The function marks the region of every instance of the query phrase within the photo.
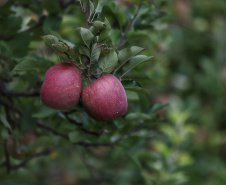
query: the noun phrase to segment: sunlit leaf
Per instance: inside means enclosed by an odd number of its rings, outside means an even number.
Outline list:
[[[101,51],[101,49],[97,46],[96,42],[95,44],[93,44],[91,52],[90,60],[91,64],[98,61]]]
[[[142,88],[140,84],[139,83],[132,80],[123,80],[122,83],[126,91],[127,90],[132,91],[143,94],[148,95],[149,93],[147,89]]]
[[[80,28],[80,33],[84,43],[88,48],[90,48],[90,44],[93,39],[94,39],[94,36],[91,31],[85,28]]]
[[[119,61],[119,63],[116,70],[115,69],[114,74],[128,61],[133,57],[145,49],[140,47],[135,46],[131,46],[133,47],[122,49],[124,50],[119,51],[118,57]]]
[[[102,68],[102,72],[106,73],[110,73],[111,72],[114,70],[118,63],[118,57],[116,52],[112,49],[111,48],[110,52],[103,57],[99,60],[99,66],[101,70]]]
[[[125,72],[121,75],[123,76],[136,66],[144,62],[148,61],[153,57],[148,57],[144,55],[138,55],[132,58],[131,59],[128,63],[123,66],[123,70]]]

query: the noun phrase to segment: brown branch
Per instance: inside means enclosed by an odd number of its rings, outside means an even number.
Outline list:
[[[7,108],[11,109],[16,112],[21,116],[22,114],[21,110],[18,109],[11,104],[0,99],[0,103],[6,107]]]
[[[7,169],[7,173],[10,174],[11,168],[9,155],[7,147],[7,143],[8,142],[4,141],[4,150],[6,159],[5,164],[5,165]]]
[[[67,113],[63,112],[62,113],[66,118],[69,122],[77,126],[78,126],[79,129],[88,134],[95,135],[95,136],[99,136],[104,132],[100,131],[102,132],[97,132],[88,130],[85,128],[84,127],[82,123],[78,122],[77,122],[73,119],[69,117]]]
[[[26,32],[24,33],[32,31],[39,27],[43,25],[43,22],[38,21],[40,22],[38,22],[29,28],[28,28],[22,32]]]
[[[131,129],[122,136],[118,138],[118,139],[113,142],[107,143],[88,143],[83,141],[75,142],[77,143],[72,143],[73,146],[93,147],[101,146],[106,147],[113,147],[119,142],[124,139],[127,135],[137,130],[137,129],[140,125],[137,126]],[[15,170],[21,167],[23,167],[31,160],[37,157],[50,154],[56,147],[56,146],[53,147],[45,149],[40,152],[38,152],[30,156],[24,160],[20,163],[16,165],[12,166],[10,166],[10,170]],[[42,126],[40,127],[45,128],[50,131],[55,133],[55,134],[59,135],[59,134],[59,133],[54,130],[51,128],[47,126],[43,126],[41,123]],[[6,161],[0,164],[0,168],[7,165],[7,159]]]
[[[12,166],[11,165],[11,170],[15,170],[19,168],[23,167],[31,160],[37,157],[40,157],[41,156],[50,154],[56,147],[52,147],[50,148],[44,149],[40,152],[38,152],[30,156],[26,159],[24,160],[20,163],[16,165]]]
[[[5,161],[0,164],[0,168],[6,165],[6,161]]]
[[[99,184],[100,184],[102,180],[101,179],[101,175],[98,173],[97,172],[93,165],[94,164],[89,163],[91,162],[85,158],[84,155],[80,154],[79,155],[80,157],[84,163],[86,165],[88,170],[95,181]]]
[[[43,25],[44,21],[40,21],[38,22],[32,26],[23,31],[19,32],[20,33],[25,33],[30,32]],[[14,35],[7,36],[2,34],[0,34],[0,40],[8,41],[11,40],[15,37],[15,33]],[[75,0],[72,0],[64,4],[61,4],[61,8],[64,9],[66,8],[75,2]],[[17,6],[22,6],[26,8],[29,7],[29,4],[17,4]]]
[[[25,30],[18,33],[25,33],[30,32],[43,25],[43,21],[40,21],[38,22],[29,28],[28,28]],[[0,40],[8,41],[13,39],[14,38],[16,34],[8,36],[7,36],[1,34],[0,36]]]
[[[40,92],[38,90],[32,91],[28,90],[30,91],[25,90],[23,91],[12,91],[4,90],[0,90],[0,94],[2,94],[6,96],[14,96],[19,97],[17,96],[26,97],[33,97],[40,96]]]
[[[68,135],[61,133],[55,130],[49,126],[47,125],[41,124],[43,123],[38,122],[36,125],[41,128],[43,128],[51,132],[55,135],[61,136],[63,138],[67,140],[69,140],[69,139]]]
[[[127,27],[124,33],[121,34],[121,37],[117,47],[117,49],[119,49],[126,43],[125,39],[127,34],[131,29],[133,25],[134,24],[138,14],[142,6],[142,2],[141,5],[140,3],[136,11],[136,12],[133,17],[130,23]]]
[[[98,77],[94,76],[96,75],[90,72],[91,76],[92,76],[96,79],[98,79]]]
[[[86,9],[85,14],[86,12],[86,28],[89,29],[90,27],[90,2],[91,1],[87,0]]]
[[[98,146],[111,147],[115,145],[115,142],[109,143],[89,143],[81,141],[77,142],[72,144],[75,145],[77,145],[85,147],[97,147]]]

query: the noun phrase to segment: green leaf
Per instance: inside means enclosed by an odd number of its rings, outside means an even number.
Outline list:
[[[127,153],[128,158],[134,163],[139,170],[142,170],[142,166],[138,159],[136,157],[129,153]]]
[[[23,109],[22,125],[21,126],[22,131],[25,131],[34,129],[36,126],[36,119],[32,117],[33,110],[31,106],[27,106],[27,107]]]
[[[6,118],[6,117],[5,113],[4,115],[2,111],[0,115],[0,120],[6,128],[10,129],[11,131],[11,127]]]
[[[113,71],[114,70],[118,63],[118,57],[116,52],[112,49],[111,48],[110,52],[99,60],[99,66],[101,70],[102,68],[102,72],[107,73],[109,73]]]
[[[1,130],[1,138],[5,140],[7,140],[10,136],[9,131],[8,133],[8,129],[4,128],[2,129]]]
[[[56,37],[59,41],[63,41],[64,40],[58,32],[56,32],[49,28],[48,30],[50,35],[52,35]]]
[[[91,31],[85,28],[80,28],[80,33],[84,43],[88,48],[90,48],[90,44],[93,39],[94,39],[94,36]]]
[[[101,32],[99,36],[99,37],[98,41],[101,42],[107,39],[110,39],[111,27],[111,26],[108,20],[106,19],[108,18],[105,18],[104,27],[102,28],[104,28]]]
[[[47,147],[54,146],[55,144],[55,142],[54,137],[46,136],[41,136],[31,142],[29,144],[28,148],[29,150],[36,149],[40,147]]]
[[[59,1],[43,1],[42,6],[42,8],[47,10],[48,12],[48,13],[52,14],[55,13],[59,13],[61,10],[59,3]]]
[[[90,60],[91,64],[98,61],[101,51],[101,50],[97,45],[97,43],[96,43],[94,44],[93,44],[91,52],[91,55]]]
[[[133,91],[139,93],[147,95],[149,94],[149,91],[146,89],[142,88],[140,84],[139,83],[132,80],[123,80],[122,83],[124,87],[125,90]]]
[[[48,15],[44,21],[43,26],[43,31],[46,33],[50,32],[49,31],[49,29],[53,30],[57,30],[59,28],[62,21],[62,18],[59,16],[53,15],[49,15],[49,17]]]
[[[106,26],[106,27],[111,29],[111,25],[107,18],[105,16],[105,20],[104,23]]]
[[[99,0],[98,3],[98,4],[93,17],[92,19],[96,16],[94,15],[99,15],[102,11],[104,4],[105,6],[106,0]]]
[[[80,141],[81,139],[81,135],[76,131],[72,132],[69,133],[69,138],[70,142],[74,143]]]
[[[82,10],[83,11],[85,11],[86,10],[87,0],[79,0]]]
[[[168,106],[170,104],[166,103],[166,104],[159,102],[158,102],[154,104],[151,110],[153,112],[155,112],[163,108]]]
[[[71,50],[67,51],[67,53],[69,56],[73,61],[77,61],[78,57],[77,51],[73,49],[69,49]]]
[[[33,114],[32,113],[32,117],[37,118],[45,118],[53,115],[59,112],[58,110],[52,109],[46,106],[41,106],[37,112]]]
[[[33,70],[41,72],[46,72],[47,69],[53,65],[53,63],[48,61],[39,61],[28,59],[26,59],[24,60],[15,66],[13,70],[11,70],[16,72],[20,71],[24,71]]]
[[[70,48],[67,44],[60,42],[59,43],[53,44],[52,45],[53,49],[56,51],[67,52]]]
[[[139,47],[135,46],[131,46],[133,47],[122,49],[124,50],[120,50],[118,55],[119,63],[119,64],[117,68],[114,72],[114,74],[128,61],[133,57],[144,50],[144,48]]]
[[[133,121],[136,120],[153,120],[154,119],[154,115],[151,115],[143,113],[138,112],[136,113],[130,113],[126,115],[126,119],[129,120]]]
[[[96,21],[92,23],[93,25],[94,26],[90,27],[90,31],[94,34],[92,35],[97,35],[103,28],[104,24],[105,23],[100,21]]]
[[[52,47],[58,56],[62,59],[67,61],[68,60],[77,61],[78,57],[76,50],[72,49],[69,45],[63,42],[59,42],[55,44],[52,44]]]
[[[127,20],[127,15],[126,17],[125,11],[124,13],[122,8],[121,8],[113,2],[109,2],[108,5],[108,6],[112,12],[114,16],[118,22],[121,26],[125,24]]]
[[[123,76],[136,66],[139,64],[140,64],[147,61],[151,59],[153,57],[148,57],[144,55],[138,55],[132,58],[131,59],[123,68],[124,72],[122,75]]]
[[[80,28],[77,28],[77,30],[76,28],[74,33],[76,38],[76,43],[75,41],[76,45],[80,45],[83,44],[83,40],[81,36],[81,33]]]
[[[142,94],[148,95],[149,93],[150,92],[146,89],[141,87],[128,87],[130,88],[125,88],[125,90],[127,90],[135,92]]]
[[[93,5],[92,1],[90,1],[90,18],[92,16],[95,10],[94,3]]]
[[[48,46],[52,47],[52,45],[58,43],[59,41],[60,40],[56,37],[52,35],[46,35],[42,37],[44,41]]]
[[[79,53],[82,55],[86,56],[90,58],[90,50],[85,46],[81,45],[79,48]]]

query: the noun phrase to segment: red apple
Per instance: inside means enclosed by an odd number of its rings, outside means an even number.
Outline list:
[[[82,88],[81,85],[81,77],[79,68],[73,63],[69,62],[63,62],[58,64],[57,64],[48,69],[46,73],[44,81],[41,90],[41,99],[42,101],[45,105],[54,109],[65,110],[69,109],[76,105],[78,103],[81,93]]]
[[[127,99],[125,91],[121,83],[115,76],[108,74],[102,76],[101,77],[85,87],[82,92],[82,102],[85,109],[89,115],[93,118],[98,121],[103,121],[110,120],[114,118],[125,114],[127,110]]]

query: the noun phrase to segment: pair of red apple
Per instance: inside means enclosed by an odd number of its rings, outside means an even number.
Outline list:
[[[66,110],[71,108],[77,104],[81,95],[83,105],[88,114],[93,118],[98,121],[103,121],[110,120],[118,116],[124,115],[127,110],[127,99],[125,91],[120,81],[114,76],[110,74],[106,74],[102,76],[87,86],[82,90],[82,84],[80,70],[74,63],[70,62],[62,62],[51,67],[46,73],[44,81],[41,90],[41,99],[44,104],[52,108],[62,110]]]

